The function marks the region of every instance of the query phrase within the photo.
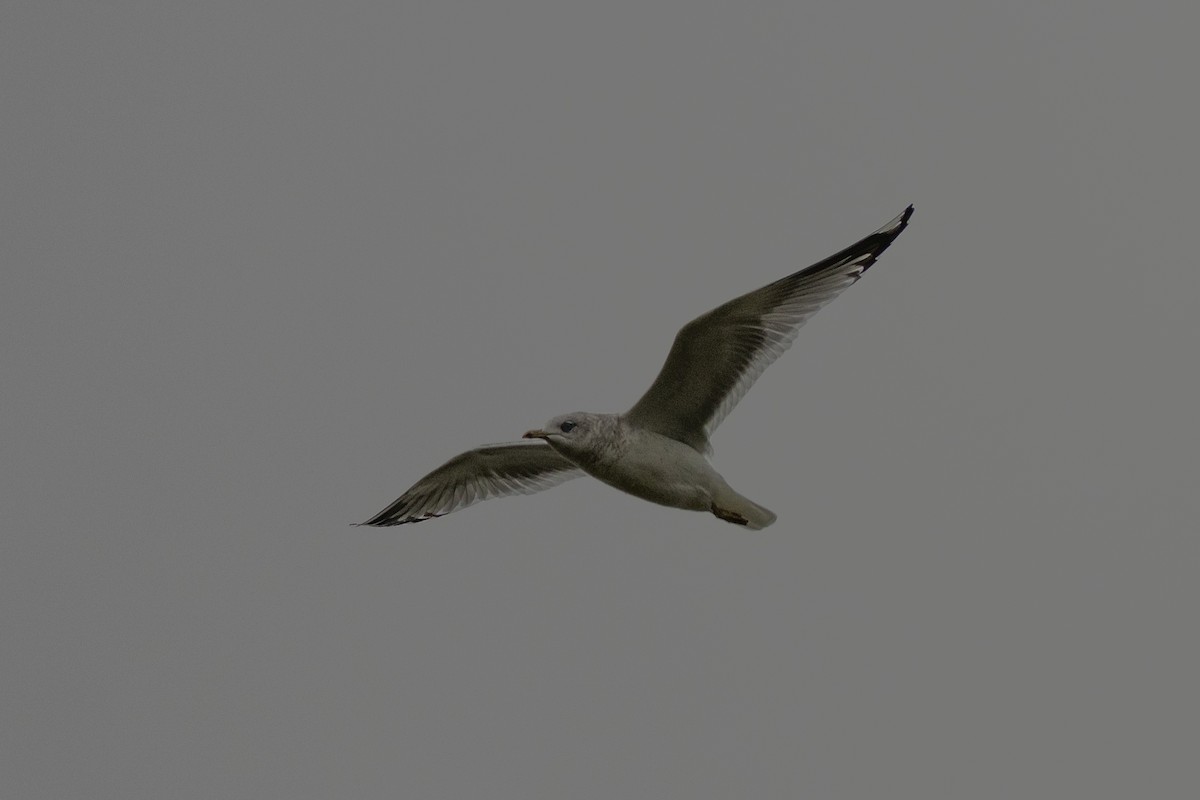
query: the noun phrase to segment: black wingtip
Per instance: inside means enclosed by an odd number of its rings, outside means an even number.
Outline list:
[[[876,262],[883,253],[905,229],[916,207],[911,203],[902,213],[865,238],[804,271],[798,275],[817,271],[852,258],[862,258],[860,275],[866,273]]]
[[[400,525],[417,523],[442,516],[445,514],[428,514],[424,516],[415,516],[401,517],[397,515],[391,515],[381,514],[367,521],[360,523],[349,523],[350,527],[392,527]]]
[[[890,241],[896,237],[907,227],[908,223],[914,212],[915,208],[915,204],[911,204],[906,207],[902,213],[881,228],[875,233],[885,235]]]

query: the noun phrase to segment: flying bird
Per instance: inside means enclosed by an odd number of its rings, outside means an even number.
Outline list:
[[[774,523],[776,514],[736,492],[711,465],[709,437],[768,366],[790,346],[800,328],[817,311],[858,280],[905,229],[914,210],[911,204],[900,215],[869,236],[813,265],[732,300],[691,321],[679,331],[660,373],[645,394],[623,415],[579,412],[553,417],[543,427],[525,432],[522,440],[482,446],[456,456],[421,479],[390,505],[361,525],[390,526],[437,518],[491,497],[538,492],[586,474],[637,497],[670,507],[711,513],[721,520],[756,530]]]

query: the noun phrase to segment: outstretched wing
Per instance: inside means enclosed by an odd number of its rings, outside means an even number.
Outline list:
[[[708,437],[742,398],[762,372],[790,346],[800,328],[813,314],[858,280],[906,227],[914,209],[911,204],[903,213],[871,235],[816,264],[735,299],[691,321],[678,332],[665,364],[651,387],[625,415],[628,422],[685,443],[701,452],[709,451]]]
[[[394,502],[362,525],[388,526],[417,522],[451,513],[485,499],[516,494],[533,494],[584,474],[580,469],[543,442],[520,441],[483,446],[460,454],[421,479]]]

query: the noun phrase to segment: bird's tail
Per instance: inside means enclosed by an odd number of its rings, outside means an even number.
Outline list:
[[[768,509],[751,501],[730,488],[726,488],[712,504],[711,512],[722,520],[735,524],[742,525],[751,530],[760,530],[769,526],[777,519],[776,515]]]

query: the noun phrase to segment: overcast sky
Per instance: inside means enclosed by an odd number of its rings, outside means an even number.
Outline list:
[[[0,333],[4,531],[0,548],[0,795],[15,798],[839,798],[1188,797],[1200,795],[1198,357],[1196,8],[1194,3],[913,3],[212,2],[8,3],[0,30]],[[716,305],[820,259],[880,226],[913,202],[913,223],[868,275],[815,317],[714,436],[715,464],[736,489],[780,515],[772,528],[749,534],[711,516],[657,507],[587,479],[394,530],[354,528],[447,458],[477,444],[510,439],[564,411],[623,411],[650,385],[679,326]]]

